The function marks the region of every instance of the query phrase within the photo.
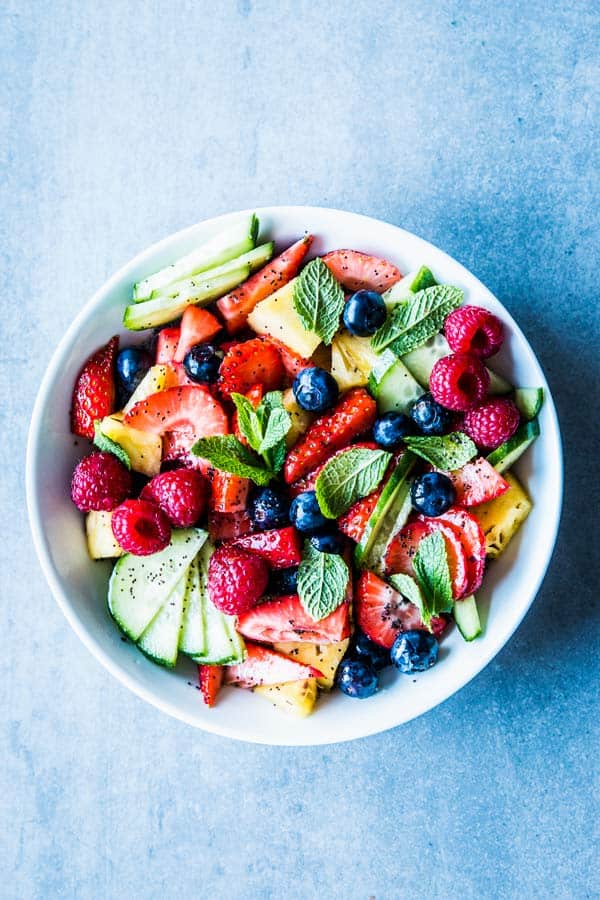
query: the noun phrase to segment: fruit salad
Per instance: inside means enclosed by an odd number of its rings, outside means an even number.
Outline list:
[[[467,302],[458,287],[441,283],[426,265],[405,275],[394,263],[353,249],[335,249],[315,258],[308,233],[277,254],[273,240],[260,241],[258,219],[253,215],[224,230],[166,268],[135,284],[122,321],[131,339],[113,337],[84,363],[73,390],[71,430],[92,445],[73,471],[72,501],[84,515],[88,550],[93,560],[115,560],[107,586],[108,608],[117,628],[153,662],[172,669],[183,656],[197,664],[200,693],[208,707],[227,702],[226,684],[245,689],[300,717],[312,713],[320,692],[338,690],[350,698],[366,699],[380,690],[380,670],[394,666],[399,678],[428,670],[437,663],[439,644],[453,627],[469,642],[482,634],[476,596],[490,561],[501,555],[531,510],[531,501],[511,468],[539,434],[540,387],[514,388],[489,366],[506,337],[503,322],[486,308]]]

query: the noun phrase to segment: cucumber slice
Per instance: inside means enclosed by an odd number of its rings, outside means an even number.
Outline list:
[[[431,372],[436,362],[440,359],[450,354],[451,350],[444,336],[440,332],[420,347],[401,357],[403,363],[423,388],[428,389]],[[512,385],[488,367],[488,372],[490,376],[490,384],[489,393],[493,395],[500,395],[512,392]]]
[[[407,299],[410,295],[415,293],[428,287],[435,286],[437,282],[432,273],[426,266],[422,266],[421,268],[409,273],[382,295],[387,308],[390,310],[403,300]]]
[[[153,328],[171,321],[181,316],[187,306],[192,304],[203,306],[226,293],[247,279],[250,273],[250,266],[246,265],[220,276],[196,281],[195,286],[191,293],[181,294],[174,298],[166,297],[161,297],[141,303],[134,303],[126,307],[123,319],[124,327],[135,331]]]
[[[540,434],[540,427],[537,419],[533,419],[519,427],[513,436],[490,454],[487,457],[488,462],[500,473],[504,472],[514,464]]]
[[[468,642],[472,641],[482,633],[482,629],[477,607],[475,595],[470,595],[469,597],[456,601],[453,606],[453,616],[456,624],[463,638]]]
[[[391,411],[407,413],[416,400],[423,395],[422,388],[403,363],[395,356],[391,350],[385,350],[376,363],[369,376],[369,388],[372,394],[376,399],[379,412],[384,413]]]
[[[160,297],[176,297],[181,294],[192,296],[199,282],[226,275],[235,270],[248,265],[251,273],[262,267],[271,259],[274,249],[274,242],[269,242],[253,249],[246,253],[217,267],[202,272],[199,277],[195,277],[174,282],[165,287],[152,291],[151,300]]]
[[[515,403],[522,415],[527,420],[532,420],[538,415],[542,407],[544,400],[544,393],[543,388],[517,388],[515,391]]]
[[[186,580],[187,572],[179,580],[156,616],[143,633],[137,643],[138,648],[154,662],[171,668],[175,666],[177,660],[178,648],[184,605],[184,599],[186,591]]]
[[[255,214],[221,232],[172,264],[134,285],[132,298],[136,301],[148,299],[154,290],[159,290],[171,283],[191,276],[223,264],[250,250],[255,246],[259,225],[258,217]]]
[[[388,481],[384,487],[377,503],[366,524],[361,541],[355,548],[354,557],[356,565],[361,568],[371,568],[375,571],[381,571],[384,553],[389,542],[405,523],[411,511],[410,488],[407,478],[415,463],[415,456],[407,451],[401,458]]]
[[[205,631],[205,648],[202,654],[193,654],[192,659],[197,663],[209,665],[222,665],[230,663],[243,661],[245,653],[245,646],[241,638],[236,631],[236,617],[226,615],[218,611],[208,596],[208,565],[215,547],[207,540],[198,555],[199,579],[199,588],[201,599]]]
[[[119,559],[114,568],[109,582],[108,597],[109,611],[123,632],[133,640],[137,641],[159,611],[206,539],[207,533],[198,528],[173,530],[170,544],[163,550],[145,558],[128,554]]]
[[[183,619],[179,642],[179,649],[189,655],[202,655],[206,649],[206,641],[203,604],[200,589],[200,579],[197,558],[191,562],[187,572]]]

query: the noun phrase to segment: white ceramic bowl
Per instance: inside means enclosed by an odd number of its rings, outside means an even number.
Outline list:
[[[211,732],[262,744],[313,745],[354,739],[397,726],[433,708],[465,685],[496,655],[519,625],[538,591],[552,554],[560,517],[563,473],[560,435],[555,409],[543,372],[521,330],[497,299],[459,263],[429,243],[393,225],[348,212],[312,207],[269,207],[258,210],[262,235],[272,236],[281,248],[308,231],[315,235],[314,254],[341,247],[354,248],[386,257],[406,272],[424,263],[430,267],[438,279],[464,289],[467,302],[489,307],[506,324],[507,340],[492,365],[517,386],[544,386],[547,398],[540,417],[542,435],[515,467],[535,503],[532,513],[503,556],[490,567],[479,596],[485,629],[483,636],[471,644],[465,643],[455,629],[444,640],[438,666],[414,679],[390,672],[384,676],[384,689],[367,701],[357,703],[337,692],[320,698],[315,713],[306,720],[294,720],[245,691],[227,688],[215,709],[208,710],[188,682],[196,679],[193,665],[183,662],[173,673],[151,663],[129,643],[124,643],[106,608],[106,588],[111,564],[92,562],[87,555],[82,517],[69,500],[69,481],[76,461],[90,450],[85,441],[76,442],[69,431],[69,408],[73,383],[85,358],[116,332],[130,343],[137,338],[120,325],[133,283],[189,251],[197,243],[244,214],[235,213],[206,221],[173,235],[144,251],[118,272],[89,301],[66,332],[47,369],[32,415],[27,458],[27,498],[33,538],[42,567],[59,605],[79,637],[108,670],[134,692],[168,714]]]

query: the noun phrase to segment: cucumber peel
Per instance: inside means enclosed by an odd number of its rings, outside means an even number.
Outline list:
[[[468,642],[472,641],[482,633],[482,628],[477,607],[476,599],[473,594],[463,599],[454,602],[452,613],[454,620],[464,640]]]
[[[516,388],[514,396],[515,404],[525,420],[533,420],[539,413],[542,407],[544,400],[544,392],[543,388]]]
[[[537,418],[527,422],[520,426],[513,436],[488,455],[487,460],[500,474],[510,468],[522,455],[540,434],[540,427]]]
[[[385,485],[374,509],[366,524],[361,540],[354,549],[354,561],[359,568],[381,568],[383,554],[389,542],[405,523],[411,510],[410,495],[410,484],[406,481],[416,461],[413,453],[405,452]]]

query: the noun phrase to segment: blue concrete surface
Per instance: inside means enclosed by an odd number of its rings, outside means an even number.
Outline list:
[[[0,8],[0,250],[2,270],[1,426],[2,608],[0,789],[2,898],[164,898],[205,896],[230,900],[278,898],[590,898],[600,896],[594,844],[598,837],[597,590],[593,544],[598,506],[589,436],[597,405],[598,268],[598,183],[593,154],[598,118],[598,5],[592,2],[394,2],[157,2],[4,0]],[[108,275],[141,248],[174,230],[215,213],[269,203],[331,205],[370,214],[403,225],[446,249],[473,270],[503,300],[525,329],[554,387],[564,431],[567,471],[566,506],[555,559],[540,595],[517,635],[482,675],[442,707],[395,732],[327,749],[271,749],[221,740],[172,721],[127,692],[96,663],[69,629],[44,583],[30,543],[23,498],[23,457],[30,407],[52,349],[80,306]]]

